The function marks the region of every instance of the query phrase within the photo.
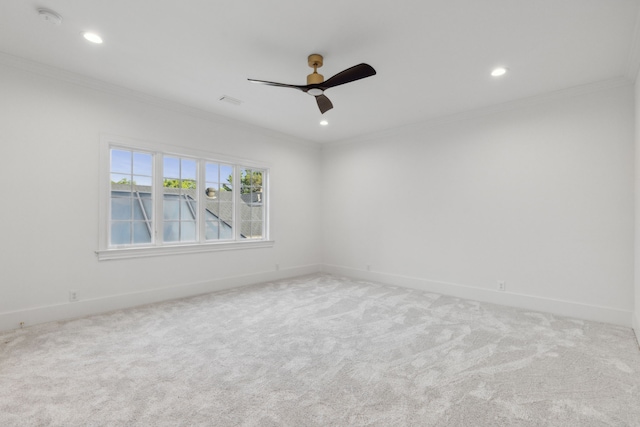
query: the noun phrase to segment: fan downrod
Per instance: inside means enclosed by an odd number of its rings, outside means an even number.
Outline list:
[[[308,63],[309,67],[313,68],[315,71],[307,76],[307,85],[315,84],[319,84],[324,82],[324,76],[317,73],[317,68],[323,67],[323,59],[322,55],[318,54],[312,54],[308,56]]]

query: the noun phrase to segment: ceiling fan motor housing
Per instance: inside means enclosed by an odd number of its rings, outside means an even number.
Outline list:
[[[324,76],[315,72],[313,73],[308,75],[307,78],[307,83],[308,85],[315,84],[319,84],[324,82]]]

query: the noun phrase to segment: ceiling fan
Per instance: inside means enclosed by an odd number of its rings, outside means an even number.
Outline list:
[[[307,76],[307,85],[296,85],[280,83],[251,79],[247,79],[254,83],[297,89],[315,97],[319,108],[322,114],[333,108],[333,104],[323,93],[328,89],[340,85],[375,75],[376,73],[375,69],[368,64],[362,63],[349,68],[333,76],[325,82],[323,75],[317,73],[317,68],[323,67],[323,56],[318,54],[313,54],[308,57],[308,66],[314,69],[313,73]]]

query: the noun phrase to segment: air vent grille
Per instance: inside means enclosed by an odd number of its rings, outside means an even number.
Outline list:
[[[238,106],[242,104],[242,101],[238,99],[225,95],[223,95],[219,100],[230,104]]]

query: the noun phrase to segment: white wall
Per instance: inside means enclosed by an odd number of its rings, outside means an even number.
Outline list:
[[[349,144],[327,146],[321,151],[312,144],[221,119],[207,119],[45,76],[0,63],[0,176],[5,187],[0,219],[0,330],[86,314],[318,270],[323,263],[328,271],[477,299],[628,325],[634,310],[634,94],[629,85],[520,107],[445,124],[423,124],[378,134]],[[98,248],[98,189],[99,137],[101,133],[177,145],[270,163],[272,170],[272,228],[276,244],[273,248],[98,262],[93,252]],[[635,283],[635,319],[640,318],[640,283]],[[68,303],[68,289],[78,290],[81,302]],[[507,292],[496,292],[496,281],[506,280]],[[309,191],[309,182],[319,182],[320,192]]]
[[[323,149],[323,261],[328,271],[477,299],[631,326],[634,295],[634,141],[633,91],[630,85],[552,99],[446,124],[412,126]],[[507,292],[497,292],[497,280],[506,280]]]
[[[26,325],[159,300],[184,296],[272,278],[291,276],[318,270],[320,261],[319,200],[308,184],[320,180],[319,148],[315,145],[223,120],[201,118],[137,100],[39,75],[7,64],[0,64],[0,182],[4,182],[0,221],[0,330],[16,328],[23,321]],[[271,220],[275,247],[269,248],[98,262],[93,251],[98,249],[98,190],[99,140],[101,133],[188,147],[266,163],[271,166]],[[77,289],[80,299],[77,303],[68,303],[68,289]],[[275,263],[280,264],[280,272],[275,272]]]
[[[640,81],[636,77],[635,92],[635,256],[635,305],[633,325],[639,344],[640,342]]]

